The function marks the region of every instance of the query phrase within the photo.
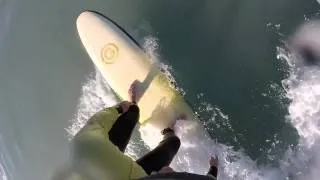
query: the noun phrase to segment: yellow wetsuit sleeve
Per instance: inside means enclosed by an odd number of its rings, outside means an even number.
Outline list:
[[[86,125],[87,126],[98,126],[99,128],[103,128],[104,132],[108,134],[108,133],[117,119],[120,115],[117,110],[116,107],[118,106],[114,106],[102,110],[94,114],[88,121]]]
[[[133,160],[129,157],[125,155],[109,140],[108,133],[119,116],[119,114],[115,107],[111,107],[101,111],[97,113],[91,118],[83,129],[74,137],[73,142],[74,164],[80,166],[82,173],[89,174],[89,176],[98,176],[99,179],[106,179],[107,176],[111,179],[119,179],[123,180],[136,179],[143,177],[147,175],[143,169]]]

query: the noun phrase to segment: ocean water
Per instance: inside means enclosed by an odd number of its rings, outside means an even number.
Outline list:
[[[291,47],[292,41],[310,45],[315,53],[320,47],[316,38],[318,34],[317,28],[309,35],[295,33],[301,25],[319,16],[319,4],[315,1],[256,1],[251,0],[235,2],[231,1],[159,1],[155,2],[137,1],[50,1],[28,0],[24,1],[2,0],[0,4],[0,92],[2,117],[0,121],[0,158],[2,179],[48,179],[57,167],[64,164],[68,156],[68,142],[94,112],[104,107],[113,105],[118,101],[100,75],[94,68],[80,42],[75,26],[75,18],[85,9],[97,10],[114,19],[142,44],[151,57],[160,63],[161,67],[196,112],[209,135],[206,139],[198,139],[192,136],[192,123],[179,122],[177,126],[178,134],[182,140],[182,147],[171,165],[175,170],[205,174],[208,168],[208,157],[215,154],[219,156],[219,179],[317,179],[320,160],[319,147],[319,106],[320,68],[302,63],[306,60],[295,53],[297,49]],[[141,141],[140,130],[138,126],[126,153],[134,158],[138,158],[150,149],[148,142]]]

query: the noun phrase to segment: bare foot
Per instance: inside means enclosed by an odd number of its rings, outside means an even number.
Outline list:
[[[138,82],[136,79],[131,85],[129,91],[128,91],[130,99],[130,101],[134,104],[136,104],[137,100],[136,95],[136,91]]]
[[[139,87],[141,84],[141,82],[137,80],[136,80],[131,84],[128,94],[129,92],[129,96],[132,103],[135,104],[139,101],[142,95],[140,91],[139,93]]]

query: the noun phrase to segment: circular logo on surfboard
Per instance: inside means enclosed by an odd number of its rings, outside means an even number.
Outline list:
[[[102,59],[105,63],[110,64],[114,63],[118,55],[119,51],[118,47],[114,44],[113,43],[110,43],[106,44],[102,50]]]

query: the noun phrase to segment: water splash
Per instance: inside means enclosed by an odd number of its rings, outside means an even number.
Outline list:
[[[84,84],[82,88],[82,94],[80,98],[77,110],[75,117],[71,120],[70,125],[66,130],[70,136],[69,138],[72,138],[85,124],[88,119],[96,112],[104,108],[117,104],[117,99],[112,92],[112,91],[98,70],[97,70],[90,75],[88,79]]]
[[[16,153],[13,151],[8,151],[8,149],[6,145],[8,144],[5,140],[3,136],[0,133],[0,180],[5,180],[21,177],[16,173],[17,167],[13,161],[12,158],[13,157],[12,154]],[[14,149],[18,152],[19,152],[19,149]],[[21,154],[18,154],[18,155],[19,156]],[[21,158],[20,156],[19,158]]]
[[[0,179],[3,180],[8,180],[7,176],[4,169],[2,165],[0,163]]]
[[[189,137],[184,139],[188,131],[188,125],[181,125],[182,137],[182,141],[186,142],[184,146],[185,153],[178,155],[177,161],[175,165],[185,170],[192,172],[203,173],[204,167],[197,162],[192,160],[188,153],[191,149],[197,147],[198,154],[205,153],[215,153],[219,155],[220,161],[220,168],[219,179],[309,179],[313,180],[318,179],[320,172],[320,152],[319,154],[320,143],[320,67],[317,63],[311,66],[304,62],[305,61],[298,51],[300,47],[307,46],[316,55],[317,61],[320,61],[319,57],[320,41],[318,37],[320,36],[320,26],[315,22],[310,22],[301,28],[304,30],[300,30],[291,42],[295,48],[288,47],[288,43],[284,43],[284,45],[277,48],[277,57],[285,62],[288,66],[288,78],[283,80],[283,91],[271,84],[271,91],[264,95],[276,94],[271,98],[289,99],[290,103],[288,109],[289,113],[287,119],[297,131],[300,137],[298,147],[290,146],[279,162],[278,166],[272,167],[267,165],[263,166],[259,166],[241,151],[234,151],[232,147],[217,143],[209,139],[193,139]],[[214,114],[212,105],[204,103],[202,110]],[[189,145],[194,143],[197,143],[193,147]],[[277,142],[276,136],[274,141]],[[197,167],[193,166],[197,163]],[[198,95],[203,97],[203,94]]]
[[[6,161],[5,159],[9,159],[9,157],[6,158],[5,155],[8,155],[8,152],[3,148],[5,148],[3,140],[1,134],[0,137],[0,146],[1,144],[0,149],[1,147],[0,156],[0,178],[1,180],[5,180],[9,179],[7,177],[9,173],[8,174],[9,169],[6,170],[6,169],[4,165],[6,165],[8,166],[6,167],[10,167],[11,164],[12,166],[11,162],[6,162]],[[5,161],[6,163],[3,165],[2,163],[4,163]]]
[[[320,39],[320,26],[319,22],[314,21],[310,21],[302,26],[292,38],[290,46],[286,43],[283,47],[278,47],[278,57],[288,63],[289,69],[289,77],[283,80],[283,86],[286,92],[287,97],[291,102],[288,108],[289,112],[287,119],[297,131],[300,137],[299,144],[296,148],[289,148],[280,164],[282,171],[286,173],[288,178],[303,179],[309,179],[313,180],[318,179],[320,174],[319,170],[320,166],[320,154],[318,150],[320,142],[320,74],[320,67],[317,62],[312,64],[305,62],[309,61],[306,56],[301,55],[306,49],[315,55],[315,61],[319,61]]]
[[[158,51],[159,47],[159,39],[156,38],[151,36],[148,36],[142,39],[144,40],[143,43],[143,48],[148,56],[149,56],[149,59],[151,63],[159,63],[158,57],[159,57]]]

